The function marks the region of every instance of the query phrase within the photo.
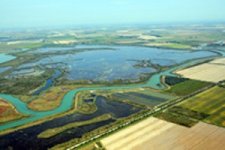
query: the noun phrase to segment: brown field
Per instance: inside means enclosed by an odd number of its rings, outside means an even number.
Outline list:
[[[13,120],[18,119],[24,116],[22,116],[22,115],[17,112],[13,105],[1,99],[0,100],[0,124],[6,122]]]
[[[187,78],[204,81],[212,82],[216,83],[220,81],[225,80],[225,58],[219,59],[217,59],[208,63],[206,63],[189,68],[175,72]]]
[[[188,128],[171,123],[158,119],[151,117],[149,118],[112,135],[101,140],[101,142],[106,149],[109,150],[156,150],[154,149],[161,150],[168,150],[172,149],[181,150],[187,150],[191,149],[194,150],[202,150],[200,149],[209,150],[222,150],[224,149],[223,145],[225,140],[225,129],[223,128],[201,122],[191,128]]]

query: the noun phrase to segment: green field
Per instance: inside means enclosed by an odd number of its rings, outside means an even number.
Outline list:
[[[192,97],[177,105],[169,108],[163,112],[156,114],[156,117],[172,122],[182,125],[190,127],[192,126],[199,121],[203,121],[212,124],[220,126],[225,127],[225,88],[224,88],[216,86],[214,87],[209,89],[203,92]]]
[[[191,98],[181,104],[180,105],[180,106],[196,111],[204,113],[211,115],[210,116],[203,120],[206,122],[221,126],[225,127],[225,88],[217,87],[217,86],[210,89]]]
[[[155,116],[161,119],[171,122],[188,127],[191,127],[197,123],[198,123],[199,120],[202,120],[209,116],[209,115],[204,113],[192,110],[179,106],[174,106],[162,112],[157,113]]]
[[[184,96],[192,93],[196,91],[209,85],[210,85],[210,83],[201,81],[193,80],[189,80],[176,84],[169,89],[165,91],[173,94],[174,94],[178,96]]]
[[[139,92],[134,92],[120,93],[116,93],[112,94],[112,99],[123,101],[128,101],[139,104],[147,106],[150,108],[155,107],[153,106],[159,105],[159,104],[171,99],[174,99],[175,97],[168,94],[154,93],[155,92],[145,91],[147,92],[141,91],[137,91]]]

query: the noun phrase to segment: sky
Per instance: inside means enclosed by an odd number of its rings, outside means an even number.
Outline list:
[[[225,0],[0,0],[0,28],[9,27],[21,27],[56,26],[72,25],[113,24],[121,24],[144,23],[154,23],[197,22],[206,21],[210,22],[217,21],[225,22]]]

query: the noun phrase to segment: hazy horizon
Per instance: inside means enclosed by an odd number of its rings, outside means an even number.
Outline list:
[[[200,0],[196,1],[192,0],[182,0],[184,1],[176,0],[167,1],[159,0],[141,0],[137,1],[127,0],[97,0],[93,1],[87,0],[60,0],[56,1],[52,0],[12,0],[0,0],[0,15],[1,19],[0,24],[0,28],[12,28],[35,27],[68,26],[91,25],[130,24],[135,24],[173,23],[206,22],[225,22],[225,11],[223,7],[225,5],[225,1],[221,0]]]

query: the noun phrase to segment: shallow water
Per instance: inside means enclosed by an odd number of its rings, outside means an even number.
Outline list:
[[[38,95],[42,92],[46,90],[52,86],[55,79],[57,79],[61,74],[62,73],[58,70],[55,70],[54,74],[48,79],[47,80],[44,86],[40,88],[33,93],[33,95]]]
[[[12,67],[0,67],[0,73],[2,73],[10,69]]]
[[[178,64],[187,60],[211,56],[217,54],[207,51],[196,51],[194,52],[177,50],[165,49],[152,48],[133,46],[114,46],[82,45],[78,45],[74,47],[54,48],[45,48],[39,49],[33,52],[61,51],[83,48],[81,49],[96,48],[93,50],[85,51],[73,54],[69,54],[55,55],[47,57],[31,63],[24,64],[19,68],[27,67],[31,67],[39,65],[45,65],[53,63],[65,63],[68,71],[66,78],[70,80],[84,80],[107,81],[111,81],[121,79],[135,80],[139,79],[140,75],[147,73],[153,73],[157,71],[157,70],[151,67],[134,68],[135,63],[136,64],[135,60],[151,60],[152,63],[157,64],[161,66],[169,66],[173,65]],[[103,50],[107,47],[108,49]]]
[[[16,57],[11,55],[5,54],[0,54],[0,64],[6,62],[7,62],[16,58]]]
[[[74,51],[78,50],[87,49],[100,48],[104,48],[102,49],[106,48],[106,49],[110,48],[109,46],[99,45],[74,45],[70,46],[66,46],[62,47],[64,46],[59,47],[61,46],[53,47],[45,47],[34,50],[29,52],[30,53],[52,53],[65,51],[69,51],[74,50]]]

